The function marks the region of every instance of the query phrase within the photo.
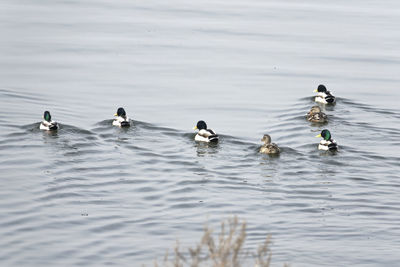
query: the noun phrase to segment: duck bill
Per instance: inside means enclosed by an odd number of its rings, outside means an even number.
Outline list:
[[[118,116],[117,112],[116,114],[115,112],[114,116]]]
[[[316,137],[322,137],[320,133],[319,135],[315,136]]]
[[[198,129],[196,125],[193,129],[193,130],[197,130]]]
[[[318,90],[316,89],[312,92],[318,92]]]

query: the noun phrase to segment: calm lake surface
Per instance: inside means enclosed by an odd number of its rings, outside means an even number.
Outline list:
[[[282,266],[285,262],[295,266],[398,266],[400,259],[400,107],[400,1],[240,1],[236,0],[202,1],[105,1],[2,0],[0,4],[0,266],[152,266],[155,258],[162,259],[167,249],[173,248],[178,238],[183,248],[193,245],[200,240],[205,222],[217,228],[221,220],[237,215],[248,224],[246,248],[253,252],[268,234],[272,234],[272,266]],[[304,114],[313,106],[313,91],[322,82],[337,96],[337,106],[326,108],[329,124],[315,125],[305,120]],[[201,118],[222,137],[218,145],[210,146],[194,143],[193,127]],[[335,156],[317,151],[318,139],[314,137],[324,128],[329,128],[341,148]],[[258,154],[260,139],[266,132],[282,149],[281,156],[273,157]],[[133,127],[121,130],[110,125],[118,106],[123,106],[133,121]],[[50,110],[54,119],[62,125],[55,134],[38,130],[44,110]]]

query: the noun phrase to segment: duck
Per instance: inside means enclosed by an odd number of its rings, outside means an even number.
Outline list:
[[[261,141],[265,143],[260,147],[260,153],[267,154],[278,154],[280,153],[280,149],[279,148],[275,143],[271,143],[271,137],[267,134],[266,134],[262,137]]]
[[[318,106],[313,106],[310,111],[306,114],[306,117],[308,121],[313,122],[324,123],[328,121],[327,115],[320,110],[322,109]]]
[[[43,120],[41,123],[39,128],[42,130],[50,131],[54,131],[59,129],[59,124],[51,119],[51,115],[49,111],[45,111],[43,116]]]
[[[328,151],[336,151],[338,150],[338,146],[335,140],[331,138],[333,137],[328,129],[323,129],[320,134],[315,137],[321,137],[324,139],[320,141],[318,148],[319,150]]]
[[[130,126],[130,122],[128,116],[127,118],[126,112],[123,107],[119,107],[117,110],[117,111],[118,112],[113,115],[117,117],[113,120],[112,125],[120,127],[128,127]]]
[[[207,129],[207,125],[204,120],[200,120],[194,128],[194,130],[199,130],[196,135],[195,137],[195,141],[204,142],[218,142],[219,138],[219,136],[211,129]]]
[[[327,88],[322,84],[320,84],[316,90],[313,91],[317,93],[317,95],[315,98],[315,102],[316,102],[324,104],[335,104],[336,100],[335,96],[333,96],[331,92],[327,90]]]

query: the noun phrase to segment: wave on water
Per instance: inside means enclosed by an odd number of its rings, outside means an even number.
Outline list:
[[[33,93],[25,90],[22,92],[21,88],[15,89],[10,89],[0,88],[0,94],[2,98],[8,99],[12,99],[21,100],[28,103],[32,101],[33,102],[41,102],[43,101],[43,97],[37,92]]]
[[[365,104],[354,101],[349,99],[343,98],[338,98],[343,104],[351,106],[353,108],[359,109],[363,111],[369,112],[374,114],[389,115],[393,118],[400,119],[400,111],[393,110],[385,108],[380,108]]]
[[[373,108],[339,98],[336,106],[324,109],[330,121],[324,125],[309,123],[304,115],[315,103],[309,98],[301,98],[292,105],[272,112],[260,131],[270,134],[273,142],[277,143],[282,151],[279,155],[265,155],[259,153],[262,135],[250,138],[218,132],[221,140],[215,144],[199,143],[194,141],[195,133],[161,126],[148,122],[133,120],[130,128],[113,127],[111,118],[90,125],[87,129],[60,122],[60,130],[53,132],[40,131],[38,122],[22,125],[13,124],[2,133],[0,163],[1,172],[10,174],[5,180],[9,197],[7,203],[14,206],[15,211],[6,208],[13,218],[0,219],[1,233],[17,233],[15,238],[9,237],[4,244],[23,256],[26,251],[25,247],[13,245],[16,239],[22,238],[23,233],[30,233],[29,246],[47,249],[54,247],[48,254],[52,257],[70,251],[80,263],[91,255],[77,248],[76,239],[80,236],[87,236],[87,245],[96,255],[111,246],[109,256],[129,255],[133,247],[141,246],[141,257],[148,259],[154,257],[154,250],[162,250],[181,227],[188,227],[187,231],[195,231],[184,222],[212,213],[242,214],[256,218],[267,211],[280,217],[290,216],[297,223],[281,222],[285,228],[296,232],[299,224],[310,224],[310,216],[320,216],[322,212],[329,215],[337,210],[345,212],[344,205],[352,205],[365,195],[373,196],[382,206],[387,203],[378,197],[386,188],[384,184],[395,184],[400,156],[386,152],[397,142],[399,135],[395,125],[374,124],[374,118],[366,117],[360,111]],[[314,136],[324,128],[330,129],[339,146],[339,151],[333,154],[318,151],[317,147],[320,140]],[[379,207],[354,208],[354,213],[363,218],[361,214],[379,212]],[[159,243],[139,241],[154,238],[153,233],[164,232],[164,239]],[[44,244],[39,241],[43,233],[57,236]],[[344,224],[338,224],[345,228],[336,228],[334,235],[345,236],[347,231]],[[377,107],[378,115],[397,115],[396,111],[383,111]],[[262,215],[263,220],[270,222],[275,219]],[[325,231],[316,227],[313,231],[321,234]],[[124,236],[133,236],[138,238],[127,241]],[[273,230],[278,234],[282,232],[278,225]],[[265,231],[261,221],[256,228]],[[0,117],[0,124],[4,124],[6,117]],[[63,248],[55,245],[62,240]],[[357,193],[348,187],[357,187]]]

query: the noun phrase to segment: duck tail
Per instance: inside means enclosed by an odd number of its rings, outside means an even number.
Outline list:
[[[326,97],[327,104],[328,103],[334,103],[335,102],[335,98],[333,97]]]
[[[131,124],[127,121],[123,121],[122,123],[121,121],[121,127],[129,127],[130,125]]]
[[[338,147],[339,146],[335,143],[332,143],[328,145],[329,152],[330,151],[337,151]]]
[[[331,104],[335,102],[335,96],[334,96],[329,92],[328,92],[326,97],[325,98],[326,102]]]
[[[208,138],[210,142],[218,142],[219,138],[220,137],[216,134],[212,134],[214,135],[210,135]]]
[[[56,122],[54,122],[49,125],[49,130],[57,130],[58,128],[58,123]]]

